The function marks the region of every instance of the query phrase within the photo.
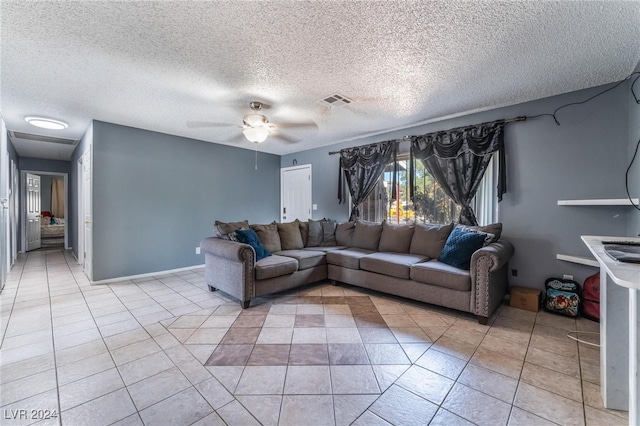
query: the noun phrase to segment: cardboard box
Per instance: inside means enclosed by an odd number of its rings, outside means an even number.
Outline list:
[[[534,312],[538,312],[540,304],[540,299],[541,291],[536,289],[521,287],[515,287],[515,286],[511,288],[510,295],[510,306]]]

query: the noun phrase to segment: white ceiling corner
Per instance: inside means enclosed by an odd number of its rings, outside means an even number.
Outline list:
[[[42,2],[4,1],[0,3],[1,27],[0,89],[2,114],[9,130],[79,139],[93,119],[251,149],[252,144],[238,137],[243,115],[250,112],[248,102],[259,99],[273,107],[262,112],[274,123],[314,121],[318,128],[282,129],[283,134],[299,143],[286,143],[270,136],[259,150],[282,155],[468,112],[505,106],[621,80],[633,71],[640,59],[640,2],[615,1],[483,2],[451,1],[409,2],[300,2],[280,1],[258,2],[181,2]],[[36,131],[23,120],[24,116],[39,114],[69,121],[69,128],[56,132]],[[354,103],[339,107],[324,106],[319,100],[336,92],[351,99]],[[229,123],[229,127],[189,128],[187,121]],[[42,155],[66,155],[42,150]],[[18,152],[27,146],[16,142]]]

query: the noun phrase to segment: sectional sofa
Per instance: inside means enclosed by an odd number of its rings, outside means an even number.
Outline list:
[[[501,238],[502,224],[471,228],[455,225],[431,225],[425,224],[401,225],[360,221],[337,224],[332,221],[319,221],[276,223],[264,225],[249,225],[247,221],[231,223],[216,222],[214,236],[203,239],[201,248],[205,256],[205,279],[211,291],[220,290],[241,301],[243,307],[248,308],[252,299],[307,284],[328,279],[414,300],[438,305],[475,314],[479,322],[484,324],[503,298],[507,290],[508,261],[514,252],[513,245]],[[238,237],[252,234],[251,228],[259,240],[258,246],[239,242]],[[470,236],[476,246],[461,245],[452,240],[461,235]],[[271,255],[256,261],[256,252],[262,253],[264,247]]]

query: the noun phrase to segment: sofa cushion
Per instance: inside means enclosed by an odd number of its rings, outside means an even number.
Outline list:
[[[430,284],[462,291],[470,291],[471,287],[471,279],[469,271],[460,269],[435,260],[416,264],[411,267],[410,279],[423,283]]]
[[[290,257],[296,259],[298,262],[298,270],[302,270],[325,264],[326,264],[325,256],[325,252],[321,251],[304,250],[300,249],[301,250],[285,250],[275,253],[276,255]]]
[[[229,222],[227,223],[216,220],[214,223],[214,235],[218,238],[222,238],[227,235],[234,231],[241,229],[249,229],[249,224],[247,220],[239,222]]]
[[[351,221],[351,222],[342,223],[337,225],[335,233],[336,237],[336,244],[344,246],[352,246],[352,241],[353,235],[355,228],[355,222]]]
[[[409,279],[411,266],[417,263],[427,260],[425,256],[400,253],[379,252],[371,254],[360,259],[360,269],[381,274],[400,278]]]
[[[374,251],[377,251],[382,231],[382,224],[371,222],[358,220],[356,222],[352,240],[352,246],[358,248]]]
[[[308,222],[308,237],[307,246],[313,247],[321,245],[323,238],[322,222],[310,219]]]
[[[262,244],[271,252],[276,252],[282,250],[277,224],[273,223],[265,225],[257,224],[251,225],[251,229],[255,231],[259,238]]]
[[[326,261],[327,263],[352,269],[360,269],[360,259],[361,259],[375,251],[357,248],[347,248],[342,250],[334,250],[326,252]]]
[[[258,237],[255,231],[251,229],[246,229],[244,230],[240,230],[234,231],[239,242],[251,245],[254,249],[256,256],[256,262],[268,257],[272,254],[263,246]]]
[[[303,245],[305,248],[308,244],[309,225],[307,221],[303,222],[296,219],[296,222],[298,222],[303,243]]]
[[[438,260],[451,266],[462,269],[469,270],[471,258],[474,252],[484,246],[487,234],[476,231],[467,230],[461,227],[456,227],[450,234],[440,255]]]
[[[335,235],[337,223],[335,220],[324,220],[321,222],[323,234],[323,239],[320,245],[323,246],[336,246],[336,237]]]
[[[346,249],[348,247],[344,246],[336,245],[338,246],[323,246],[309,247],[305,247],[303,250],[317,251],[321,251],[325,253],[330,251]]]
[[[287,223],[278,223],[277,226],[279,237],[280,237],[281,247],[282,250],[293,250],[302,249],[304,246],[301,233],[300,231],[299,222],[294,221]]]
[[[413,235],[409,251],[409,253],[423,255],[432,258],[438,258],[454,226],[453,224],[444,225],[430,224],[416,224]]]
[[[380,239],[378,250],[384,252],[409,253],[409,250],[414,232],[414,226],[410,225],[401,225],[389,223],[386,221],[382,221],[382,233]]]
[[[255,268],[255,277],[257,280],[261,280],[278,277],[296,272],[298,269],[298,261],[290,257],[275,255],[263,259],[256,263]]]

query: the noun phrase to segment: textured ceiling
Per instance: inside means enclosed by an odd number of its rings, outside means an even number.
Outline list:
[[[632,72],[640,58],[640,2],[541,2],[477,2],[455,1],[417,2],[277,2],[114,2],[35,2],[1,1],[1,112],[9,130],[79,139],[93,119],[251,149],[253,145],[240,136],[242,118],[252,100],[266,101],[272,107],[264,112],[273,123],[315,121],[317,128],[281,128],[282,134],[299,142],[289,143],[271,137],[259,146],[261,151],[284,154],[480,110],[504,106],[620,80]],[[24,115],[43,115],[66,120],[71,126],[62,132],[43,131],[25,124]],[[343,107],[327,107],[318,101],[334,92],[349,97],[354,103]],[[228,123],[228,127],[188,128],[189,120]]]

